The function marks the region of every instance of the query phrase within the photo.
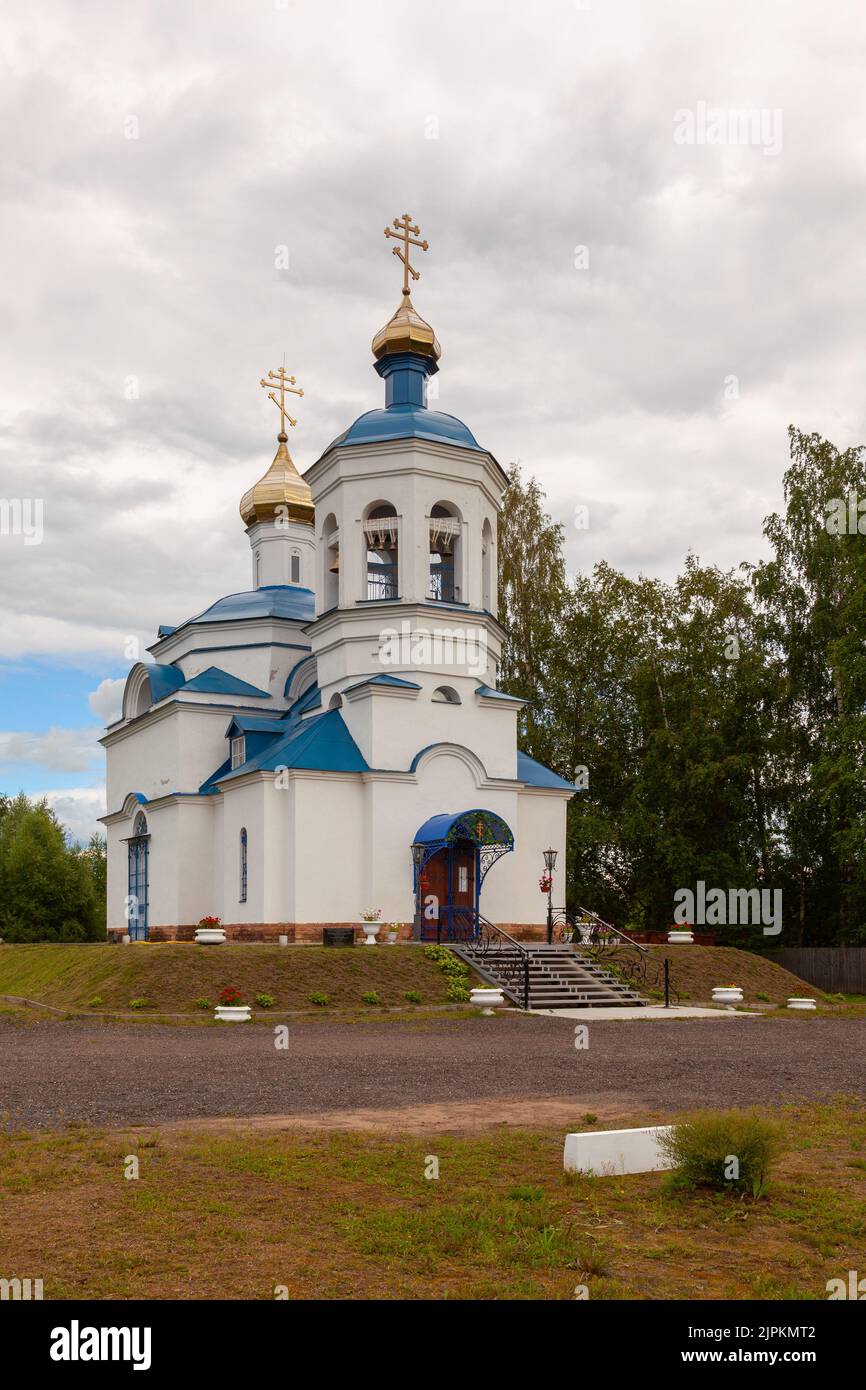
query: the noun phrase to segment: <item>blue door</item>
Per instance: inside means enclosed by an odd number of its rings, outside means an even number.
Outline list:
[[[135,820],[133,837],[128,841],[128,894],[126,906],[127,929],[131,940],[146,940],[148,933],[148,876],[149,838],[145,816],[140,812]]]

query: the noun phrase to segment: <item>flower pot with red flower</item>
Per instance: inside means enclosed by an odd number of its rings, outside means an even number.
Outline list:
[[[215,1018],[219,1021],[250,1021],[250,1006],[243,1003],[243,996],[241,991],[234,987],[230,986],[223,989],[218,996],[218,1001],[215,1011]]]
[[[206,916],[201,919],[195,933],[195,940],[197,944],[224,944],[226,940],[226,933],[221,924],[221,919],[216,916]]]
[[[673,927],[668,930],[668,944],[693,944],[694,938],[691,925],[687,923],[682,926],[677,926]]]

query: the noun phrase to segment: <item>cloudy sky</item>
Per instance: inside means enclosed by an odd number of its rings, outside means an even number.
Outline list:
[[[672,577],[688,549],[725,566],[762,555],[761,518],[779,504],[789,421],[845,446],[865,441],[863,332],[866,273],[866,19],[861,0],[548,0],[540,7],[509,0],[363,5],[347,0],[70,0],[18,7],[6,2],[0,18],[0,244],[5,275],[0,288],[0,789],[47,794],[73,833],[87,835],[104,807],[99,729],[114,714],[134,644],[250,582],[249,553],[236,503],[272,457],[274,418],[257,380],[284,356],[306,390],[291,448],[301,469],[383,391],[371,368],[370,338],[399,301],[399,269],[382,234],[386,221],[408,209],[432,243],[413,299],[443,342],[438,406],[465,419],[483,445],[538,477],[566,534],[570,568],[586,569],[602,556],[627,571]],[[588,507],[589,528],[574,527],[575,507]]]

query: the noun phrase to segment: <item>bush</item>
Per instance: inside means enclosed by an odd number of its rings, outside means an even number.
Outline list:
[[[212,1011],[214,1007],[212,1001],[204,997],[199,997],[194,1002],[195,1007],[201,1010]]]
[[[96,995],[88,1001],[88,1007],[93,1008],[98,1008],[102,1006],[104,1002],[103,997]]]
[[[276,1001],[274,996],[263,992],[254,995],[254,1001],[257,1006],[263,1009],[268,1009],[273,1007]]]
[[[139,997],[129,1001],[129,1008],[137,1010],[152,1007],[151,1001],[150,1001],[143,997]]]
[[[460,980],[451,980],[448,985],[447,994],[447,1000],[450,1002],[461,1003],[470,1001],[470,991],[467,985]]]
[[[784,1147],[782,1127],[754,1110],[718,1112],[712,1111],[698,1112],[673,1127],[670,1135],[660,1137],[660,1147],[674,1162],[678,1170],[676,1183],[688,1187],[706,1186],[743,1195],[749,1193],[756,1198],[766,1193],[770,1171]]]
[[[406,1001],[412,1004],[421,1004],[422,1000],[422,997],[418,991],[414,990],[410,990],[405,993],[404,997]]]
[[[327,1006],[330,1002],[330,996],[326,993],[319,991],[315,991],[308,996],[310,1002],[315,1005],[322,1007]]]
[[[361,996],[361,1001],[367,1005],[380,1005],[382,1001],[379,995],[376,991],[366,991]]]

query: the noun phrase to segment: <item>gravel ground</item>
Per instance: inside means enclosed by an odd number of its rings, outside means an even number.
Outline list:
[[[115,1125],[220,1116],[285,1115],[366,1108],[392,1108],[510,1098],[527,1100],[526,1121],[532,1123],[532,1099],[559,1097],[587,1110],[596,1102],[634,1110],[734,1105],[866,1092],[866,1019],[819,1018],[590,1022],[588,1050],[574,1048],[574,1023],[555,1018],[512,1016],[418,1023],[290,1025],[288,1050],[276,1050],[271,1028],[257,1025],[205,1029],[122,1023],[97,1025],[87,1020],[25,1022],[11,1015],[0,1017],[0,1111],[9,1125],[40,1129],[74,1122]]]

